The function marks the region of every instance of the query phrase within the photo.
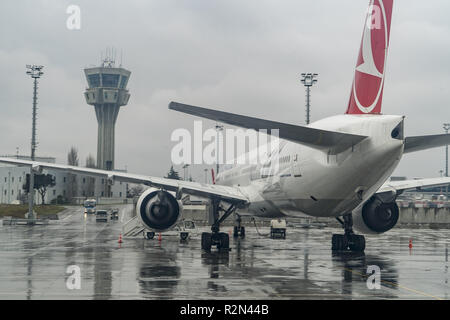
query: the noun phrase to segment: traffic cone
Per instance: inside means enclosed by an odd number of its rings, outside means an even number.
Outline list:
[[[410,239],[409,242],[409,249],[412,249],[413,245],[412,243],[412,239]]]
[[[122,240],[122,234],[121,235],[120,233],[118,242],[120,245],[123,241]]]
[[[158,238],[158,241],[161,241],[162,240],[162,236],[160,232]]]

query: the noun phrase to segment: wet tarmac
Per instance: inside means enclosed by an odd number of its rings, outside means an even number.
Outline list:
[[[81,207],[69,209],[60,215],[60,220],[45,226],[0,226],[0,299],[448,299],[450,293],[448,251],[450,230],[410,229],[395,229],[382,236],[368,236],[366,254],[331,254],[331,233],[341,233],[339,229],[288,229],[286,240],[274,239],[258,235],[254,228],[247,227],[245,239],[230,241],[231,251],[227,253],[211,252],[202,252],[200,248],[200,234],[183,243],[177,236],[162,235],[161,241],[156,237],[152,240],[124,238],[122,244],[117,243],[122,225],[128,219],[129,207],[123,206],[120,210],[119,221],[95,222],[95,216],[85,216]],[[224,227],[222,231],[231,232],[231,227]],[[267,233],[268,229],[263,228],[260,232]],[[370,270],[380,270],[373,275]],[[413,248],[409,248],[410,238]]]

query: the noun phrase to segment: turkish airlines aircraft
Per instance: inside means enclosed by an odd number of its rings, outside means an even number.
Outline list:
[[[366,20],[349,103],[346,114],[339,115],[321,120],[307,126],[292,125],[171,102],[170,109],[240,127],[258,130],[269,130],[278,129],[281,140],[278,152],[273,153],[267,164],[237,166],[218,175],[217,184],[212,185],[116,172],[4,158],[0,158],[0,162],[30,166],[37,171],[48,168],[103,177],[111,180],[145,184],[151,187],[140,196],[136,207],[137,215],[146,227],[153,230],[164,231],[174,226],[182,215],[180,200],[184,193],[210,198],[213,221],[210,233],[202,233],[202,249],[210,250],[212,246],[222,249],[229,249],[229,234],[220,232],[220,224],[233,213],[249,213],[263,218],[308,216],[337,218],[342,224],[345,233],[332,236],[332,250],[344,250],[361,251],[365,250],[365,237],[354,233],[353,227],[365,233],[385,233],[396,225],[400,213],[395,198],[405,190],[431,186],[450,184],[450,177],[394,182],[386,182],[405,154],[450,144],[450,135],[439,135],[412,137],[404,137],[404,116],[383,115],[381,111],[384,85],[385,69],[390,33],[393,0],[371,0]],[[243,230],[237,225],[237,236]],[[268,171],[261,170],[268,166]]]

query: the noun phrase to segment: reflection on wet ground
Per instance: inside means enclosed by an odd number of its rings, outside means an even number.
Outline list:
[[[199,234],[186,242],[180,242],[179,237],[162,235],[162,240],[126,239],[119,245],[118,240],[122,224],[127,218],[130,207],[122,206],[119,221],[96,222],[94,216],[85,216],[80,208],[69,209],[61,217],[59,222],[45,226],[6,226],[0,227],[0,299],[7,299],[448,299],[448,246],[450,230],[426,230],[396,229],[383,236],[368,236],[366,254],[332,254],[330,249],[331,235],[341,231],[334,229],[289,229],[286,240],[261,237],[251,228],[247,228],[246,239],[231,240],[232,251],[226,253],[201,251]],[[72,275],[66,269],[74,265],[79,266],[81,289],[68,289],[67,282]],[[380,270],[379,276],[369,271],[374,268]],[[381,289],[370,289],[377,281]],[[408,246],[411,238],[413,245],[411,250]]]

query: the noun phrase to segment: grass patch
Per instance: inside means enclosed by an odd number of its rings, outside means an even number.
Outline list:
[[[0,218],[7,216],[18,218],[25,218],[25,214],[28,212],[28,205],[20,205],[0,204]],[[56,214],[64,210],[65,208],[61,206],[55,205],[35,205],[34,210],[37,214],[39,218],[48,215]]]

